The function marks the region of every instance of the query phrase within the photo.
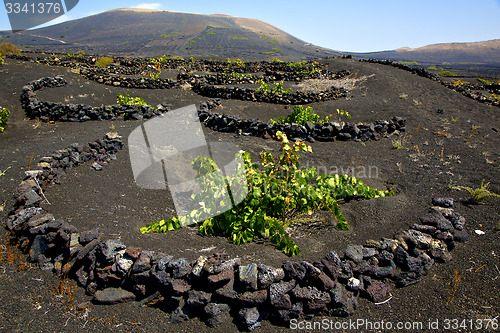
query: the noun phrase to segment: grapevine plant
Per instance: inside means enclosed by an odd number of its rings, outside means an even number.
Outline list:
[[[7,126],[7,121],[10,114],[10,111],[6,108],[0,107],[0,132],[3,132],[5,129],[6,124]]]
[[[345,175],[318,175],[316,168],[300,169],[300,156],[297,152],[312,153],[312,148],[304,143],[297,141],[292,145],[285,134],[277,132],[277,139],[281,141],[281,155],[277,157],[268,152],[260,152],[260,167],[253,163],[250,154],[244,151],[238,153],[244,162],[244,170],[237,170],[236,175],[225,177],[230,189],[239,188],[233,186],[240,172],[246,173],[248,188],[248,194],[242,202],[221,214],[197,223],[198,230],[203,235],[213,234],[228,237],[233,243],[238,245],[250,242],[257,238],[268,238],[272,244],[289,256],[298,255],[301,251],[286,231],[299,214],[310,213],[315,210],[329,210],[337,221],[337,229],[348,230],[349,226],[338,205],[338,201],[342,199],[383,197],[392,195],[392,192],[372,189],[356,178]],[[212,213],[218,211],[217,203],[222,195],[221,187],[200,185],[201,193],[191,195],[194,200],[200,202],[200,208],[185,216],[173,217],[167,220],[150,223],[141,229],[141,233],[165,232],[177,229],[189,223],[190,219],[208,211]],[[197,180],[208,171],[217,171],[218,167],[210,157],[199,156],[192,163],[193,169],[198,173]],[[221,181],[213,179],[215,184]]]
[[[286,88],[286,90],[283,86],[284,82],[284,80],[282,80],[276,83],[274,87],[271,88],[271,85],[261,80],[255,82],[261,85],[256,90],[265,93],[271,93],[284,94],[292,92],[293,88]]]

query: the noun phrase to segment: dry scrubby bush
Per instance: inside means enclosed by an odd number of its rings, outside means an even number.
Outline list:
[[[96,65],[99,67],[105,67],[113,63],[113,58],[107,57],[102,57],[97,60]]]
[[[13,54],[20,55],[21,53],[19,49],[16,45],[13,44],[8,42],[5,42],[0,44],[0,54],[2,55]]]

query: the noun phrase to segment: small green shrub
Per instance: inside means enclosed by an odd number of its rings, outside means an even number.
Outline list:
[[[0,54],[4,55],[13,54],[20,55],[21,53],[19,49],[16,45],[13,44],[8,42],[5,42],[0,44]]]
[[[277,137],[281,142],[281,156],[277,157],[268,152],[261,152],[260,157],[261,168],[252,162],[250,153],[242,151],[238,153],[244,161],[244,166],[239,165],[235,176],[222,177],[215,162],[207,156],[199,156],[190,164],[199,175],[195,178],[199,182],[208,180],[205,175],[217,175],[207,183],[199,183],[200,193],[192,195],[194,200],[203,203],[201,209],[192,211],[188,216],[181,216],[150,223],[140,230],[143,233],[172,231],[186,225],[192,225],[192,221],[198,218],[205,212],[215,213],[213,217],[197,223],[199,232],[203,235],[213,234],[228,237],[233,243],[238,245],[251,242],[258,238],[266,238],[279,249],[289,256],[299,255],[301,250],[290,237],[286,230],[300,214],[310,213],[314,210],[329,210],[337,221],[337,229],[348,230],[349,226],[338,205],[339,199],[368,198],[391,196],[393,192],[372,189],[356,178],[345,175],[318,175],[316,168],[300,169],[300,156],[297,152],[312,153],[312,148],[297,140],[292,146],[284,133],[278,132]],[[237,188],[246,175],[249,193],[241,203],[218,215],[218,202],[227,192],[226,184],[232,189]]]
[[[309,106],[304,109],[302,105],[301,105],[294,108],[292,112],[286,117],[280,118],[274,118],[270,120],[271,124],[280,123],[290,123],[288,124],[296,123],[303,126],[306,122],[310,122],[314,124],[328,122],[332,116],[328,116],[320,120],[320,115],[313,113],[313,108]]]
[[[228,59],[226,60],[228,64],[235,65],[239,67],[243,67],[245,66],[245,62],[242,60],[238,58],[239,59],[231,60],[230,58],[226,58]]]
[[[407,139],[406,133],[405,135],[401,135],[393,139],[392,140],[393,149],[402,150],[400,149],[405,149],[408,142],[408,137]]]
[[[485,179],[483,179],[479,188],[474,189],[470,187],[464,186],[456,186],[453,188],[461,190],[462,189],[466,190],[470,194],[471,198],[470,197],[470,202],[474,204],[478,204],[482,203],[485,199],[493,197],[497,197],[500,198],[500,195],[492,192],[487,189],[488,185],[489,187],[490,182],[484,184]]]
[[[165,55],[162,56],[158,58],[152,58],[151,57],[150,62],[157,64],[167,64],[171,62],[171,60],[184,60],[184,58],[180,56],[173,56],[169,57]]]
[[[279,94],[289,93],[294,89],[292,88],[283,89],[284,80],[281,81],[275,84],[275,87],[271,88],[270,84],[266,83],[263,81],[257,81],[257,83],[261,86],[256,90],[262,92],[281,93]]]
[[[2,65],[6,62],[5,61],[1,53],[0,54],[0,65]]]
[[[283,50],[280,48],[273,48],[271,49],[277,52],[281,52]]]
[[[96,61],[96,65],[99,67],[104,67],[108,66],[113,63],[113,58],[109,57],[101,57]]]
[[[6,124],[7,126],[7,121],[10,114],[10,111],[6,108],[0,107],[0,132],[3,132],[5,129]]]
[[[427,68],[428,70],[437,71],[443,71],[444,69],[442,67],[438,68],[435,66],[431,66]]]
[[[153,79],[159,79],[160,75],[160,73],[149,73],[150,78]]]
[[[495,83],[486,79],[478,78],[478,81],[486,85],[491,85]]]
[[[142,98],[138,97],[132,97],[128,94],[126,95],[118,94],[117,97],[117,104],[122,105],[146,105],[152,107],[152,106],[145,102]]]
[[[450,71],[442,71],[437,74],[440,76],[451,77],[455,77],[458,75]]]
[[[307,63],[304,61],[302,62],[291,62],[287,63],[287,66],[295,68],[301,68]]]
[[[420,64],[416,61],[398,61],[398,63],[402,63],[401,64],[409,66],[410,65],[418,65]]]
[[[171,37],[177,34],[179,34],[179,32],[173,32],[170,34],[163,34],[159,36],[165,38]]]

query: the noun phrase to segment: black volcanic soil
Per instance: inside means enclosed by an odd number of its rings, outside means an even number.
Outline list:
[[[391,138],[363,143],[349,142],[312,143],[313,154],[303,156],[302,165],[316,167],[324,172],[347,170],[374,187],[395,189],[395,197],[350,202],[340,206],[351,226],[351,231],[342,232],[333,228],[331,218],[320,213],[320,222],[295,228],[291,233],[304,252],[294,260],[316,261],[332,249],[342,253],[347,244],[362,244],[365,240],[391,236],[425,214],[434,196],[453,196],[456,202],[456,210],[466,218],[471,240],[466,244],[458,244],[452,253],[453,261],[447,264],[436,264],[421,282],[410,287],[392,290],[393,299],[379,306],[361,299],[360,307],[351,320],[362,319],[373,322],[422,322],[426,328],[429,321],[439,320],[443,331],[444,319],[473,320],[500,316],[499,286],[500,248],[500,200],[492,199],[483,205],[467,205],[467,192],[450,190],[450,184],[478,187],[482,179],[491,182],[490,189],[499,194],[500,131],[499,109],[478,103],[444,87],[437,83],[388,66],[335,59],[328,60],[330,70],[348,69],[356,77],[371,76],[351,91],[349,98],[311,105],[318,114],[325,116],[339,109],[349,110],[353,122],[381,120],[399,116],[407,119],[404,149],[394,150]],[[68,220],[80,230],[98,227],[110,237],[120,237],[125,244],[193,259],[202,254],[224,251],[233,256],[240,256],[243,262],[262,262],[277,266],[288,258],[266,242],[238,247],[219,237],[201,237],[193,230],[183,229],[167,234],[141,235],[138,229],[146,223],[172,215],[173,204],[167,191],[143,191],[134,184],[126,145],[114,161],[98,173],[85,165],[71,171],[61,184],[47,188],[46,195],[51,204],[44,207],[57,217]],[[10,167],[0,179],[0,204],[6,200],[5,208],[12,204],[11,194],[32,159],[34,164],[40,157],[75,142],[84,143],[103,137],[109,130],[112,122],[61,123],[49,124],[26,120],[19,102],[22,86],[32,80],[47,76],[62,75],[73,85],[40,91],[38,96],[48,101],[97,105],[114,103],[118,93],[140,96],[151,104],[170,103],[175,108],[202,102],[205,98],[184,90],[137,90],[111,87],[88,81],[67,69],[7,60],[7,64],[0,68],[0,104],[12,110],[8,127],[0,136],[0,172]],[[88,305],[87,316],[68,307],[91,300],[78,288],[73,301],[69,302],[71,295],[55,296],[57,277],[51,273],[34,268],[18,272],[15,266],[6,263],[4,254],[0,267],[0,332],[75,332],[85,330],[100,332],[178,332],[213,331],[197,319],[179,324],[169,324],[169,315],[159,309],[139,308],[133,304],[110,306]],[[281,106],[223,99],[223,112],[247,118],[267,119],[285,115],[291,110]],[[252,137],[240,137],[204,129],[208,141],[229,141],[254,154],[264,150],[277,153],[279,142]],[[112,124],[125,139],[139,123],[116,121]],[[264,321],[261,332],[281,332],[289,330]],[[462,277],[452,301],[448,302],[455,272]],[[232,323],[225,323],[218,331],[229,332],[238,330]],[[336,322],[347,322],[350,318],[328,318]],[[453,331],[468,332],[472,330],[461,328]],[[484,231],[484,235],[475,234],[476,229]],[[0,216],[5,219],[8,212],[3,211]],[[423,331],[408,328],[407,332]],[[369,331],[363,326],[358,331]]]

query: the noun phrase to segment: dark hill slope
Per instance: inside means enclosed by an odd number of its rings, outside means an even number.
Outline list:
[[[119,9],[39,29],[21,32],[16,34],[3,33],[4,37],[9,36],[8,40],[17,44],[21,43],[26,48],[53,51],[83,50],[92,53],[117,55],[156,56],[166,54],[184,56],[219,57],[236,57],[244,59],[264,59],[276,56],[281,59],[296,60],[304,57],[315,58],[337,55],[334,51],[311,45],[273,26],[259,20],[219,15],[204,15],[152,10],[128,9]]]

